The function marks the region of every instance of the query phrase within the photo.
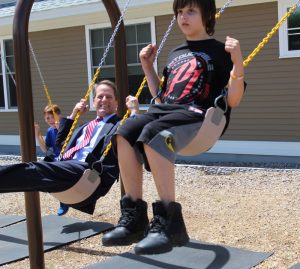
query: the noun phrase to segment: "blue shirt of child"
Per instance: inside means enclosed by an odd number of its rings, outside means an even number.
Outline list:
[[[45,142],[47,147],[50,148],[52,148],[53,152],[55,155],[55,157],[58,157],[60,153],[61,149],[57,147],[55,143],[58,131],[56,128],[50,127],[49,127],[47,131],[46,136]]]

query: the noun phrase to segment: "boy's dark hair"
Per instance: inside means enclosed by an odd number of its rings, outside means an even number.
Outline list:
[[[178,14],[178,10],[187,6],[198,6],[201,11],[201,12],[203,23],[206,27],[206,31],[208,35],[212,36],[213,35],[215,31],[214,26],[215,28],[215,21],[216,9],[215,0],[174,0],[173,5],[173,10],[176,18]]]
[[[96,90],[99,85],[106,85],[112,88],[114,93],[115,98],[118,100],[118,95],[117,88],[115,83],[109,80],[103,80],[99,82],[94,84],[93,91],[93,98],[94,98],[96,94]]]
[[[53,104],[52,107],[49,105],[46,106],[43,111],[44,115],[46,114],[50,114],[53,115],[53,111],[54,109],[54,113],[58,115],[62,114],[61,113],[61,111],[59,107],[57,106],[59,105]]]

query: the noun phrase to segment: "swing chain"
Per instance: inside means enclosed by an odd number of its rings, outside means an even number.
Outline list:
[[[100,69],[101,68],[106,58],[110,48],[111,47],[115,37],[122,22],[126,11],[128,8],[129,2],[132,0],[127,0],[126,4],[125,5],[123,10],[119,19],[112,35],[106,48],[101,60],[99,64]]]
[[[44,79],[40,68],[38,62],[34,51],[31,43],[30,40],[28,40],[29,46],[31,52],[35,63],[39,74],[40,78],[42,82],[43,86],[47,85],[46,84]]]
[[[216,15],[216,17],[215,15],[216,19],[218,19],[224,11],[233,1],[234,0],[228,0]]]
[[[161,42],[157,51],[156,57],[155,58],[155,62],[156,60],[157,62],[158,56],[160,53],[171,31],[176,20],[176,16],[174,15],[172,19],[170,24],[169,25],[167,30]]]

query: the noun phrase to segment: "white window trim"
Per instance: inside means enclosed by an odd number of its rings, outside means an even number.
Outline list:
[[[88,81],[90,86],[91,80],[92,82],[91,62],[90,44],[89,31],[93,29],[95,29],[111,27],[111,23],[102,23],[100,24],[87,25],[86,24],[85,29],[86,49],[87,61]],[[156,43],[155,21],[155,17],[149,17],[147,18],[127,20],[126,19],[125,26],[129,25],[143,23],[150,23],[151,37],[151,43]],[[94,112],[92,93],[89,100],[90,104],[90,110]],[[140,106],[140,110],[145,110],[149,107],[147,106]],[[154,65],[155,70],[157,71],[157,62],[155,62]]]
[[[4,92],[5,108],[0,108],[0,112],[15,112],[19,111],[15,108],[9,108],[8,105],[8,97],[7,86],[6,71],[6,67],[4,61],[6,59],[2,60],[1,58],[2,71],[4,79],[3,82]],[[4,41],[7,40],[11,40],[13,39],[12,36],[1,36],[0,39],[0,43],[1,55],[2,57],[5,56],[4,51]]]
[[[288,38],[287,21],[285,21],[279,29],[279,57],[282,58],[287,58],[300,57],[300,50],[288,51]],[[298,1],[292,0],[294,1],[288,0],[278,0],[278,15],[279,21],[286,13],[288,8],[292,7]]]

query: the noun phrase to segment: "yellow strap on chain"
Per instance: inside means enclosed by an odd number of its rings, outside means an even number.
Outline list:
[[[60,122],[59,121],[58,115],[55,113],[54,109],[53,104],[50,97],[47,86],[46,85],[45,83],[44,85],[44,89],[47,99],[48,99],[48,103],[51,109],[54,116],[55,122],[56,123]]]
[[[298,4],[295,4],[283,17],[276,25],[267,35],[263,40],[252,52],[243,63],[244,67],[248,66],[248,65],[253,59],[261,50],[269,41],[272,37],[277,31],[280,27],[297,8]]]
[[[57,114],[55,113],[54,109],[53,104],[50,97],[47,86],[46,85],[45,83],[44,85],[44,89],[47,99],[48,99],[48,103],[52,111],[55,121],[55,123],[58,123],[59,122],[59,118]],[[44,138],[40,132],[39,134],[40,138],[45,142]]]

